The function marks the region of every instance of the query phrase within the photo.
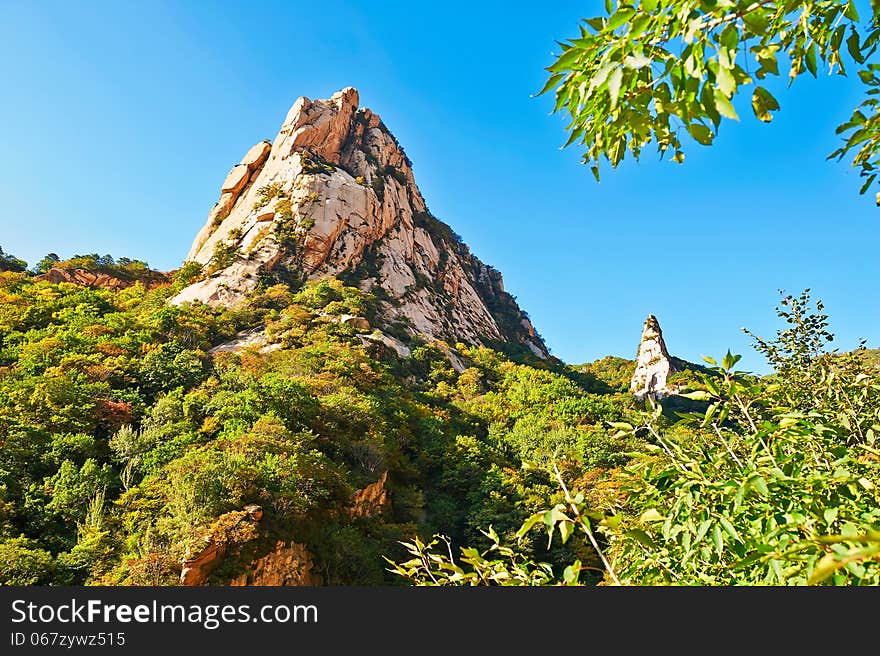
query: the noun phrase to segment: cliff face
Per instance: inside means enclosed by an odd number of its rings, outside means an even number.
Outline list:
[[[429,213],[414,179],[410,161],[376,113],[360,108],[357,90],[348,87],[326,100],[297,99],[274,141],[255,144],[227,176],[219,198],[193,244],[187,259],[203,265],[209,276],[185,288],[172,302],[200,301],[213,305],[234,305],[261,282],[294,282],[335,276],[377,295],[384,326],[396,324],[412,335],[473,345],[503,342],[522,344],[542,359],[548,356],[546,347],[512,297],[504,291],[500,273],[478,260],[450,229]]]
[[[645,323],[638,351],[636,368],[630,384],[630,390],[637,398],[642,399],[648,396],[659,398],[669,394],[670,390],[667,386],[667,378],[676,371],[673,365],[665,343],[659,323],[654,315],[649,315]]]

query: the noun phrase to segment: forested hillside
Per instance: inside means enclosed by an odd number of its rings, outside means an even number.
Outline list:
[[[340,584],[417,583],[732,583],[877,582],[878,454],[875,445],[880,404],[876,351],[823,355],[825,323],[806,297],[785,299],[790,325],[775,340],[758,343],[779,372],[765,379],[731,373],[736,357],[689,373],[701,389],[672,400],[677,412],[633,400],[623,385],[633,362],[610,358],[577,368],[546,361],[518,362],[487,348],[412,342],[409,358],[370,336],[376,301],[371,295],[332,280],[309,283],[297,292],[280,285],[263,288],[235,311],[166,303],[195,273],[192,268],[148,290],[140,279],[117,291],[41,279],[21,270],[0,272],[0,579],[5,584],[101,584],[260,583],[272,567],[276,582]],[[258,326],[265,326],[265,341],[230,348]],[[77,267],[110,266],[79,257]],[[426,548],[435,533],[449,541]]]
[[[457,354],[466,367],[458,374],[439,345],[413,344],[411,357],[402,358],[381,342],[368,339],[375,298],[335,281],[312,283],[295,293],[280,285],[263,289],[236,311],[214,310],[204,305],[170,306],[165,302],[187,282],[184,276],[148,291],[141,281],[118,291],[36,279],[25,272],[0,272],[0,489],[2,496],[2,581],[7,584],[56,583],[177,584],[184,562],[204,547],[206,535],[229,545],[209,576],[212,583],[230,582],[280,542],[306,545],[315,578],[331,585],[392,582],[382,556],[401,557],[399,541],[440,530],[459,543],[487,544],[478,529],[490,525],[511,540],[521,521],[558,493],[547,465],[555,454],[576,479],[599,481],[606,469],[623,463],[635,440],[616,436],[607,422],[634,418],[634,405],[627,395],[612,393],[598,379],[557,364],[517,364],[495,350],[459,346]],[[266,325],[267,343],[231,352],[216,348],[246,329]],[[355,511],[357,492],[382,479],[386,501]],[[225,525],[249,504],[262,507],[260,522],[228,532]],[[568,546],[547,554],[538,538],[525,550],[563,565],[574,553]],[[340,322],[342,316],[361,316],[365,322]]]

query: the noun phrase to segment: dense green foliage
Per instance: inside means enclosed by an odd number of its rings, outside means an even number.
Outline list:
[[[363,325],[378,325],[376,298],[336,280],[262,287],[235,311],[165,302],[202,271],[187,265],[169,283],[141,262],[90,255],[65,260],[50,256],[30,273],[23,262],[0,272],[0,584],[177,584],[184,562],[211,539],[222,540],[224,554],[208,581],[223,584],[241,576],[280,541],[304,544],[325,584],[369,584],[410,581],[433,584],[682,584],[879,583],[880,385],[877,351],[830,352],[827,318],[807,295],[783,298],[778,314],[787,324],[773,340],[754,339],[776,372],[765,379],[735,372],[733,355],[705,368],[675,360],[677,385],[695,390],[657,405],[637,403],[627,392],[633,361],[610,357],[579,367],[518,361],[490,348],[453,345],[466,367],[457,372],[445,354],[451,345],[410,342],[412,356],[401,359]],[[118,291],[35,279],[47,267],[105,272],[132,286]],[[357,492],[383,478],[391,502],[355,512]],[[232,350],[223,344],[263,330],[265,341]],[[240,522],[251,503],[263,509],[258,523]],[[342,315],[364,317],[362,322],[343,322]]]
[[[704,388],[685,395],[708,404],[704,412],[683,413],[674,425],[664,420],[661,406],[651,403],[637,423],[615,422],[619,437],[644,434],[646,442],[614,476],[616,494],[602,498],[589,489],[571,496],[561,475],[557,479],[565,501],[528,518],[517,535],[526,538],[537,524],[563,544],[578,530],[602,562],[608,584],[853,584],[880,584],[880,451],[875,446],[880,427],[880,381],[873,355],[863,351],[841,354],[826,349],[831,338],[820,302],[813,309],[807,292],[799,297],[785,296],[778,312],[788,325],[772,340],[756,340],[756,346],[774,366],[777,373],[763,380],[733,370],[739,358],[728,353],[703,379]],[[420,584],[440,585],[577,583],[586,566],[574,560],[561,574],[504,543],[493,534],[493,545],[484,552],[464,548],[460,560],[437,550],[439,539],[406,543],[412,559],[393,566],[395,572]]]
[[[1,247],[0,250],[0,271],[24,271],[27,266],[27,262],[18,258],[11,254],[5,253]]]
[[[184,268],[171,283],[148,290],[139,282],[121,292],[36,280],[24,270],[0,275],[0,583],[175,584],[187,554],[249,504],[260,504],[265,514],[254,530],[231,536],[226,561],[211,574],[213,583],[229,582],[281,539],[306,544],[324,582],[358,584],[400,581],[386,572],[382,555],[403,556],[399,542],[443,530],[457,543],[489,543],[479,527],[493,524],[504,539],[512,540],[520,523],[556,493],[547,465],[553,457],[564,458],[571,472],[600,478],[599,472],[622,463],[632,438],[616,437],[606,422],[634,419],[636,410],[628,396],[592,393],[596,380],[558,365],[527,366],[486,348],[458,348],[468,368],[456,373],[440,347],[412,342],[412,357],[403,360],[337,317],[344,314],[374,318],[375,300],[337,281],[314,282],[296,292],[279,285],[263,289],[236,311],[166,305],[166,300],[199,272]],[[352,516],[353,494],[387,471],[391,505],[373,516]],[[264,326],[269,343],[232,352],[210,352],[242,331]],[[590,554],[568,546],[548,554],[537,539],[534,552],[559,564]],[[69,266],[139,268],[137,263],[84,257]]]
[[[548,70],[551,74],[543,92],[556,89],[555,109],[571,116],[569,144],[580,143],[585,147],[584,162],[590,164],[597,180],[602,157],[616,167],[628,151],[638,160],[643,148],[654,141],[660,153],[673,152],[673,161],[684,162],[683,132],[702,145],[711,145],[723,119],[739,119],[731,99],[750,89],[752,111],[757,119],[768,123],[781,105],[762,83],[768,76],[779,76],[782,65],[791,82],[807,71],[815,78],[820,72],[843,75],[856,69],[867,96],[837,132],[844,135],[843,145],[829,157],[850,157],[864,179],[862,194],[876,182],[880,159],[880,64],[872,61],[880,44],[880,1],[858,8],[853,0],[723,0],[715,2],[689,0],[605,0],[605,16],[583,19],[578,36],[562,44],[562,53]]]

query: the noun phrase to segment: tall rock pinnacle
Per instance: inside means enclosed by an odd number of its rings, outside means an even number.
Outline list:
[[[231,170],[222,185],[221,194],[186,258],[202,265],[207,276],[182,290],[171,303],[199,301],[212,305],[234,306],[261,283],[298,283],[312,279],[338,277],[376,295],[384,327],[395,326],[414,336],[470,344],[516,343],[526,347],[541,358],[549,357],[546,347],[512,297],[504,291],[500,273],[478,260],[448,226],[431,215],[415,182],[409,158],[375,112],[359,108],[358,90],[349,87],[324,100],[297,99],[274,141],[255,144]]]
[[[653,398],[661,398],[671,392],[667,386],[667,378],[675,372],[671,359],[664,341],[659,323],[654,315],[649,315],[645,323],[638,351],[636,368],[631,381],[630,390],[639,400],[649,396]]]

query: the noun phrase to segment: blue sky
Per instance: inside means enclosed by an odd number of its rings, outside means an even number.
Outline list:
[[[879,346],[880,216],[871,196],[858,196],[858,174],[847,165],[824,160],[837,145],[834,127],[848,117],[862,90],[854,79],[801,77],[791,89],[770,85],[783,105],[772,125],[760,124],[740,101],[741,123],[726,123],[714,147],[690,146],[684,166],[648,159],[609,171],[597,185],[574,149],[559,150],[566,137],[563,117],[550,115],[551,97],[531,97],[543,84],[558,39],[575,35],[578,18],[599,13],[598,2],[513,3],[309,2],[4,2],[0,34],[0,247],[33,263],[46,253],[98,252],[143,259],[159,269],[177,268],[218,193],[226,172],[255,141],[273,137],[297,96],[324,97],[349,84],[359,89],[362,104],[379,113],[412,158],[416,177],[432,212],[452,226],[482,260],[495,266],[556,355],[569,362],[583,362],[609,354],[633,357],[646,314],[658,315],[672,353],[694,361],[730,349],[744,353],[747,369],[766,370],[739,326],[767,335],[774,331],[777,289],[797,291],[810,286],[825,302],[841,347],[852,348],[860,336]]]

